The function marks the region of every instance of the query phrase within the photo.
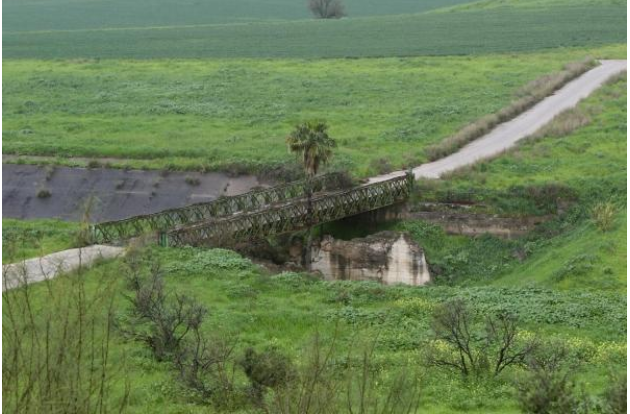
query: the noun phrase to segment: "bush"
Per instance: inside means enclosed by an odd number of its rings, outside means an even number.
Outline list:
[[[76,272],[60,276],[54,282],[44,281],[36,288],[26,285],[3,292],[2,310],[3,314],[2,329],[3,342],[2,351],[2,411],[19,414],[70,413],[92,413],[125,412],[130,385],[125,378],[124,361],[117,360],[119,367],[114,366],[111,351],[113,330],[111,322],[114,316],[114,300],[116,285],[116,278],[105,272],[96,275],[92,273],[88,287],[83,271],[80,267]],[[118,389],[122,385],[123,395],[113,398],[113,389]],[[7,276],[4,268],[3,279]]]
[[[251,383],[251,397],[254,404],[258,406],[262,406],[265,392],[267,388],[277,388],[285,387],[294,375],[294,369],[289,359],[274,349],[267,350],[258,354],[252,347],[246,349],[243,358],[238,362],[244,371]]]
[[[593,221],[597,227],[601,232],[608,232],[612,227],[614,222],[615,214],[615,209],[614,205],[610,202],[606,202],[602,203],[598,203],[591,211],[591,217]]]
[[[183,340],[190,331],[198,331],[206,314],[207,310],[193,299],[176,293],[171,301],[164,288],[164,282],[160,274],[159,266],[155,266],[151,275],[147,278],[140,278],[137,272],[131,272],[128,281],[128,285],[132,290],[132,294],[127,297],[132,305],[132,312],[128,327],[123,327],[123,331],[133,339],[145,343],[151,350],[155,358],[160,362],[169,359],[178,353]]]
[[[87,164],[87,168],[90,169],[94,169],[103,167],[103,165],[100,161],[96,160],[90,160]]]
[[[374,159],[370,164],[370,168],[378,174],[380,175],[382,174],[386,174],[391,172],[394,171],[394,168],[389,161],[385,158]]]
[[[196,177],[188,176],[186,176],[185,179],[186,184],[190,185],[191,186],[196,186],[200,185],[200,179]]]
[[[43,188],[37,192],[37,198],[44,199],[51,197],[52,193],[47,189]]]
[[[576,412],[581,405],[580,399],[577,395],[577,387],[572,378],[573,370],[568,366],[569,352],[564,344],[558,343],[553,343],[530,358],[528,362],[529,373],[517,383],[517,398],[523,413],[540,414],[560,414]]]
[[[337,19],[345,16],[345,13],[343,5],[340,0],[308,0],[308,8],[313,14],[316,18],[327,19]]]
[[[606,408],[610,414],[625,414],[627,411],[627,377],[625,372],[611,377],[610,381],[610,385],[604,394],[604,399]]]
[[[192,339],[186,342],[180,349],[175,358],[175,365],[179,371],[180,379],[187,388],[194,391],[205,401],[211,402],[216,406],[224,408],[230,407],[235,403],[236,391],[234,385],[234,361],[233,357],[236,341],[231,338],[208,338],[201,333],[200,326],[192,327]]]

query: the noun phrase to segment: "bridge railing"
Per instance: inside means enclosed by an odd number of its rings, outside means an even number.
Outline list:
[[[186,225],[205,220],[233,215],[240,212],[257,210],[270,205],[305,196],[306,190],[305,181],[298,181],[265,189],[256,190],[236,196],[221,197],[213,201],[197,203],[181,208],[174,208],[151,214],[136,216],[125,219],[94,224],[91,228],[92,240],[96,243],[104,243],[128,239],[150,232],[163,231],[179,226]],[[312,183],[314,192],[337,190],[343,179],[343,173],[336,172],[323,175],[315,178]]]
[[[409,197],[414,180],[411,174],[376,183],[362,186],[336,193],[317,196],[312,199],[312,208],[310,216],[307,201],[302,199],[271,207],[261,211],[239,214],[234,216],[208,220],[161,233],[159,239],[161,245],[166,246],[204,245],[217,246],[244,240],[252,239],[299,230],[309,226],[334,221],[342,218],[385,207],[406,201]]]

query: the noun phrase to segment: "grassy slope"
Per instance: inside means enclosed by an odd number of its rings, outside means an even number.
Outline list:
[[[28,221],[13,219],[2,218],[2,239],[3,243],[2,254],[2,259],[3,263],[10,263],[51,253],[75,247],[76,243],[76,234],[78,230],[78,224],[49,219],[33,220]]]
[[[26,61],[5,60],[3,64],[3,153],[16,154],[154,159],[148,167],[188,166],[220,168],[233,163],[274,164],[287,162],[290,158],[285,149],[284,138],[293,125],[303,119],[322,118],[327,120],[340,145],[335,159],[336,167],[345,167],[361,175],[375,172],[371,165],[374,160],[386,157],[392,166],[416,165],[424,161],[423,147],[451,134],[464,125],[507,104],[522,85],[546,73],[559,70],[563,64],[590,55],[611,57],[625,54],[625,45],[594,49],[580,49],[531,54],[470,57],[338,60],[315,61],[289,60],[135,61]]]
[[[482,267],[472,269],[481,275],[485,265],[487,274],[503,275],[493,283],[503,286],[513,286],[534,284],[566,288],[581,288],[590,287],[625,290],[626,284],[627,263],[626,190],[626,160],[627,152],[626,129],[626,81],[622,80],[605,87],[581,103],[575,113],[589,116],[590,124],[563,136],[551,135],[522,144],[516,149],[491,161],[480,164],[453,175],[448,181],[449,187],[469,190],[480,189],[506,190],[513,186],[534,185],[556,183],[570,186],[579,194],[580,214],[576,224],[560,223],[560,229],[565,228],[560,234],[551,238],[545,237],[522,242],[499,242],[492,239],[468,240],[453,246],[461,246],[459,251],[437,235],[435,246],[447,245],[445,253],[434,247],[441,257],[454,257],[455,263],[458,255],[472,256],[488,247],[492,254],[489,263],[482,259],[477,264]],[[589,218],[589,211],[595,203],[608,200],[615,203],[617,212],[613,229],[607,233],[600,232]],[[524,263],[519,263],[510,253],[519,247],[532,251]],[[428,230],[422,228],[416,231],[421,241]],[[508,270],[501,270],[501,265],[507,266]]]
[[[609,292],[556,292],[544,290],[447,287],[384,287],[374,283],[341,282],[333,283],[317,281],[292,273],[275,276],[266,275],[228,252],[216,250],[203,252],[191,249],[156,249],[153,255],[162,261],[168,288],[193,295],[211,310],[204,329],[218,335],[232,334],[239,338],[236,355],[248,346],[263,349],[273,346],[298,361],[313,334],[318,331],[325,337],[331,335],[336,324],[340,323],[343,355],[348,339],[356,335],[365,338],[379,337],[375,355],[384,372],[392,372],[401,362],[412,368],[420,365],[422,342],[429,338],[429,322],[432,308],[450,297],[469,298],[483,313],[505,307],[519,315],[527,331],[567,341],[572,351],[581,354],[587,362],[579,377],[589,383],[589,392],[598,393],[605,384],[606,373],[609,368],[618,369],[625,357],[625,335],[622,328],[624,296]],[[131,383],[130,413],[214,412],[206,406],[191,403],[190,395],[180,389],[171,364],[154,362],[146,349],[139,343],[126,343],[116,334],[111,350],[113,365],[120,364],[124,352]],[[510,385],[515,373],[509,373],[493,383],[463,384],[455,377],[448,377],[435,370],[422,368],[423,413],[473,412],[480,413],[496,413],[517,412]],[[93,288],[101,277],[107,280],[123,274],[119,262],[111,262],[89,271],[87,279]],[[122,297],[121,279],[117,309],[121,316],[128,304]],[[62,278],[53,282],[53,288],[63,291],[66,281]],[[237,376],[237,384],[244,385],[243,374]],[[43,307],[43,303],[35,303],[35,307]]]
[[[625,4],[613,2],[598,3],[577,0],[573,1],[548,4],[540,2],[531,7],[498,7],[465,9],[442,13],[428,13],[351,18],[334,21],[303,21],[171,26],[152,28],[139,28],[63,31],[23,32],[8,32],[3,35],[3,58],[156,58],[247,57],[264,58],[295,57],[310,58],[480,54],[499,52],[505,53],[563,47],[596,46],[608,43],[624,43],[626,39],[625,25],[627,12]]]

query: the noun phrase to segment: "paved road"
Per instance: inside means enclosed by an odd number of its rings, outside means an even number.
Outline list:
[[[89,247],[71,249],[50,254],[42,257],[26,260],[22,262],[7,265],[3,265],[3,291],[23,285],[25,283],[34,283],[54,278],[60,274],[69,272],[77,269],[80,267],[88,267],[98,260],[114,258],[124,254],[124,248],[104,245],[94,245]]]
[[[580,101],[588,96],[600,87],[609,78],[627,69],[627,60],[603,60],[600,65],[568,83],[554,94],[544,99],[533,107],[515,118],[499,125],[489,133],[467,145],[457,152],[442,159],[419,166],[413,169],[416,179],[423,178],[438,178],[446,173],[496,155],[512,147],[519,141],[531,135],[549,122],[560,113],[575,106]],[[369,183],[378,182],[401,175],[404,171],[397,171],[392,173],[370,178]]]

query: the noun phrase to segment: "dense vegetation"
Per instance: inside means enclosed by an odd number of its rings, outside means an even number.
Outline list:
[[[175,292],[193,297],[209,310],[202,332],[215,338],[232,338],[234,345],[228,364],[233,364],[250,346],[260,353],[271,348],[299,366],[308,363],[311,342],[317,332],[328,341],[335,337],[339,344],[330,363],[339,374],[346,372],[346,364],[361,355],[349,356],[347,345],[355,342],[357,348],[363,342],[374,347],[370,362],[385,378],[395,376],[402,364],[421,379],[421,402],[424,412],[518,412],[512,383],[519,375],[520,369],[506,370],[505,374],[490,380],[469,381],[424,365],[427,347],[431,346],[430,322],[432,313],[440,303],[455,298],[465,298],[481,315],[504,310],[517,316],[526,337],[544,335],[545,343],[561,342],[569,346],[572,363],[580,364],[579,378],[589,384],[589,395],[599,395],[605,390],[609,372],[622,371],[625,363],[625,296],[617,293],[569,291],[565,293],[537,288],[451,287],[414,288],[410,287],[384,287],[373,283],[323,282],[293,272],[270,277],[235,254],[222,250],[203,251],[184,249],[180,250],[155,250],[138,268],[142,274],[148,273],[158,259],[162,264],[160,270],[171,298]],[[129,412],[147,412],[158,409],[162,412],[202,412],[215,403],[186,388],[168,359],[163,362],[156,361],[149,350],[139,342],[125,340],[128,330],[114,330],[108,352],[111,364],[121,366],[124,357],[129,384]],[[83,276],[87,282],[85,294],[89,298],[95,290],[101,291],[104,281],[117,281],[114,297],[117,326],[128,326],[131,311],[121,274],[130,271],[118,261],[96,268]],[[40,299],[51,293],[45,286],[35,286],[30,294],[36,318],[43,318],[48,309]],[[127,392],[124,381],[109,385],[112,404],[117,405]],[[247,377],[238,369],[232,383],[234,391],[247,389]],[[73,285],[72,278],[63,278],[53,282],[52,289],[59,294]],[[245,404],[239,396],[234,404]],[[104,319],[108,308],[103,308]]]
[[[506,56],[490,55],[471,58],[459,57],[307,61],[295,60],[129,61],[3,61],[3,152],[7,154],[52,156],[62,160],[69,157],[111,157],[109,163],[136,167],[225,169],[237,164],[241,170],[255,170],[263,166],[284,164],[291,158],[284,147],[284,138],[295,124],[305,119],[326,119],[339,145],[332,167],[347,169],[361,176],[426,162],[425,147],[452,134],[463,126],[502,107],[520,97],[524,85],[543,75],[560,70],[564,64],[592,55],[598,57],[616,57],[625,53],[625,46],[583,49]]]

